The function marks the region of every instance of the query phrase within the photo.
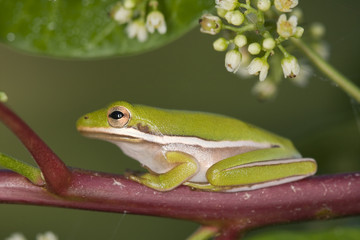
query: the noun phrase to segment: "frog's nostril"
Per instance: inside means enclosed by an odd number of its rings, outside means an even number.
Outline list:
[[[87,116],[84,116],[85,121],[86,120],[90,118],[86,115]]]

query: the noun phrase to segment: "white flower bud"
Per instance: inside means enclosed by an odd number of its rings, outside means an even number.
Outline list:
[[[220,8],[216,8],[217,12],[217,15],[223,18],[225,18],[225,15],[228,11],[224,9]]]
[[[118,4],[116,4],[112,9],[110,14],[111,18],[118,22],[119,24],[123,24],[129,22],[131,19],[133,15],[133,11],[130,9],[126,8],[120,3]]]
[[[239,47],[240,48],[246,45],[247,43],[247,39],[245,35],[239,34],[241,35],[237,35],[234,39],[234,41],[235,45]]]
[[[0,102],[5,102],[9,99],[8,98],[5,92],[1,92],[0,90]]]
[[[144,42],[147,40],[148,36],[147,29],[146,29],[144,21],[141,19],[137,19],[139,20],[134,20],[134,21],[129,23],[126,29],[126,30],[128,37],[132,39],[133,38],[137,37],[138,41],[140,42]]]
[[[253,43],[249,44],[248,48],[248,52],[253,55],[256,55],[260,53],[261,49],[261,48],[260,44],[255,42],[256,43]]]
[[[277,91],[277,87],[275,83],[274,82],[269,80],[264,80],[266,81],[261,81],[256,83],[253,88],[252,91],[253,94],[260,100],[269,100],[276,96]]]
[[[156,10],[151,12],[147,15],[146,23],[146,27],[147,29],[150,33],[154,33],[155,29],[157,29],[160,34],[162,34],[166,33],[167,29],[166,23],[165,22],[164,15],[159,11]]]
[[[247,69],[248,69],[248,73],[251,75],[259,75],[259,79],[260,81],[264,81],[266,79],[268,72],[269,68],[269,64],[268,64],[266,59],[262,58],[254,58],[249,65]]]
[[[297,60],[294,56],[290,55],[282,59],[281,64],[285,78],[289,77],[290,78],[294,78],[298,75],[300,71],[300,67]]]
[[[219,8],[224,9],[228,11],[231,11],[235,9],[238,3],[238,0],[215,0],[216,6],[216,8]]]
[[[270,37],[271,38],[268,38],[264,39],[262,45],[264,50],[269,51],[274,49],[276,45],[276,43],[274,39]]]
[[[209,14],[204,14],[199,21],[199,22],[201,26],[200,30],[201,32],[209,34],[214,35],[220,32],[222,27],[222,22],[220,18],[216,16]]]
[[[7,240],[26,240],[26,237],[21,233],[13,233],[13,234],[6,238],[4,239]]]
[[[313,23],[310,28],[310,32],[312,36],[316,39],[318,39],[322,38],[325,34],[326,30],[324,25],[320,23]]]
[[[295,15],[298,19],[299,21],[303,21],[303,11],[299,8],[297,8],[292,11],[292,15]]]
[[[238,50],[234,49],[227,52],[225,58],[225,65],[226,69],[230,72],[236,73],[240,66],[241,62],[241,54]]]
[[[242,24],[245,18],[243,14],[238,10],[234,10],[236,11],[229,11],[225,14],[225,18],[228,22],[228,23],[232,24],[236,26],[238,26]]]
[[[297,17],[295,16],[291,16],[288,21],[287,18],[285,14],[281,14],[277,22],[277,31],[280,36],[284,38],[288,38],[292,36],[296,33],[297,21]]]
[[[249,78],[250,76],[248,72],[247,67],[252,59],[252,58],[248,51],[244,48],[239,48],[239,50],[241,54],[241,64],[239,68],[235,74],[244,79],[246,78]]]
[[[260,10],[265,12],[266,11],[270,9],[271,5],[271,1],[269,0],[258,0],[257,4],[257,8]]]
[[[49,231],[47,232],[46,232],[42,234],[41,233],[36,235],[36,240],[58,240],[58,238],[53,232]]]
[[[136,5],[136,0],[125,0],[124,3],[124,7],[128,9],[131,9],[135,7]]]
[[[227,40],[224,38],[218,38],[217,40],[213,42],[213,48],[217,51],[225,51],[228,47],[228,40]]]
[[[295,38],[301,38],[304,32],[304,28],[298,26],[297,28],[296,26],[296,31],[294,35]]]
[[[277,9],[282,12],[291,12],[292,10],[292,8],[296,7],[298,4],[298,0],[274,0],[274,4],[276,8]]]

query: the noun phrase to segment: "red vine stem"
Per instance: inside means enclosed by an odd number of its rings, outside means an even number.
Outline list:
[[[360,214],[360,173],[354,173],[312,177],[300,181],[247,192],[227,193],[222,193],[198,191],[192,191],[188,187],[182,186],[168,192],[158,192],[120,176],[77,170],[72,170],[73,180],[69,189],[60,196],[52,194],[42,187],[34,185],[22,176],[12,172],[2,170],[0,174],[0,202],[7,203],[16,203],[52,206],[113,212],[124,212],[138,214],[168,217],[195,221],[207,225],[218,226],[229,234],[233,234],[234,229],[242,230],[274,224],[315,219],[326,219]]]

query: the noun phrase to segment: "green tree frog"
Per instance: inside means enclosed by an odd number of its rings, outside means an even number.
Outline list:
[[[129,174],[129,178],[137,182],[159,191],[168,191],[182,184],[201,190],[229,192],[252,190],[281,184],[301,179],[314,174],[317,168],[316,162],[310,158],[302,158],[291,142],[286,139],[236,119],[220,115],[208,113],[162,109],[140,105],[133,105],[123,101],[119,101],[111,104],[106,108],[87,114],[79,119],[77,123],[77,129],[85,136],[101,139],[114,143],[127,155],[139,161],[150,172],[141,175],[137,174]]]

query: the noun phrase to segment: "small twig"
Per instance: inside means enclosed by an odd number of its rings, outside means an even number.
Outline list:
[[[6,126],[12,130],[17,137],[21,140],[24,145],[30,152],[37,163],[45,179],[47,186],[49,190],[54,192],[59,193],[65,189],[70,183],[71,179],[71,175],[65,164],[60,160],[57,156],[37,135],[31,128],[14,113],[2,103],[0,101],[0,120],[3,121]]]

